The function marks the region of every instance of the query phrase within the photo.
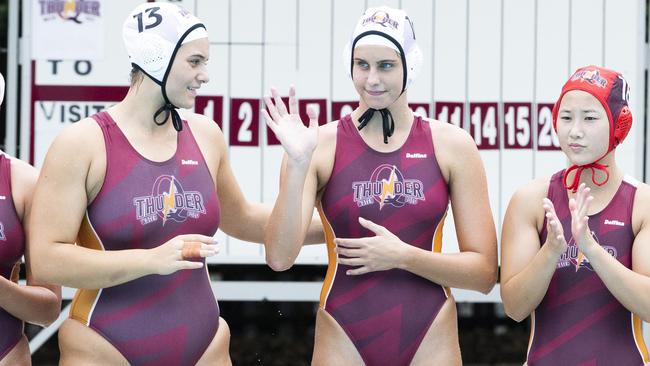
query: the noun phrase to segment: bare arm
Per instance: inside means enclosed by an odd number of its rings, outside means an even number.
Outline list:
[[[192,121],[190,126],[205,158],[216,185],[223,214],[221,218],[220,229],[226,234],[248,242],[264,243],[264,231],[273,208],[270,204],[248,201],[241,190],[233,172],[228,157],[228,150],[223,133],[213,121],[202,115],[185,113],[184,117]],[[305,243],[310,244],[323,242],[322,226],[315,215],[311,223]]]
[[[200,235],[189,235],[179,236],[153,249],[140,249],[113,251],[94,250],[74,245],[89,199],[89,191],[102,185],[105,163],[98,169],[96,164],[105,154],[101,132],[94,121],[86,119],[66,129],[56,138],[48,152],[35,190],[30,227],[30,239],[31,269],[35,278],[41,281],[78,288],[105,288],[133,280],[149,274],[168,274],[181,269],[194,269],[202,267],[202,263],[183,260],[181,250],[186,241],[202,242],[201,256],[214,255],[214,248],[206,244],[214,242],[212,238]],[[60,214],[63,207],[66,214]]]
[[[27,265],[27,286],[21,286],[0,276],[0,307],[12,315],[24,321],[43,326],[47,326],[57,318],[60,311],[61,301],[61,294],[60,287],[37,282],[31,274],[29,248],[29,236],[27,240],[25,257]],[[12,193],[15,207],[23,225],[25,233],[29,233],[29,222],[32,194],[38,175],[36,169],[19,160],[12,160],[11,169]]]
[[[290,89],[289,112],[276,91],[272,89],[275,105],[268,96],[265,101],[270,112],[263,111],[268,125],[273,131],[281,142],[287,153],[283,159],[280,183],[280,190],[266,229],[265,241],[267,262],[271,268],[277,271],[286,270],[293,265],[307,234],[309,226],[313,219],[313,213],[318,185],[316,171],[311,159],[318,139],[317,115],[310,111],[310,124],[309,128],[304,127],[298,115],[298,104],[293,88]]]
[[[597,243],[586,228],[588,218],[586,214],[589,206],[589,189],[579,188],[575,199],[570,200],[570,206],[572,213],[572,232],[581,250],[587,258],[594,270],[614,297],[627,309],[633,313],[638,315],[645,321],[650,321],[650,260],[650,187],[644,184],[640,184],[635,197],[633,217],[633,225],[638,231],[635,236],[632,249],[632,270],[626,267]]]
[[[561,224],[557,218],[552,203],[545,198],[547,184],[546,180],[536,180],[516,192],[511,199],[504,220],[502,235],[501,266],[501,295],[505,310],[509,317],[517,321],[522,321],[537,307],[544,297],[557,266],[558,260],[567,247]],[[545,245],[540,244],[538,231],[539,221],[543,219],[542,207],[546,210],[548,235]]]
[[[496,282],[497,263],[496,252],[496,232],[488,199],[487,184],[483,165],[474,142],[465,132],[450,125],[443,125],[447,138],[435,140],[436,155],[443,170],[447,166],[451,206],[453,212],[460,253],[433,253],[409,246],[409,253],[406,257],[403,265],[405,269],[445,286],[472,289],[485,293],[489,292]]]

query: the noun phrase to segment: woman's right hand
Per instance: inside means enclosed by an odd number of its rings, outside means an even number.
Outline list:
[[[307,112],[309,118],[309,125],[307,128],[303,123],[299,114],[298,100],[295,95],[295,89],[292,85],[289,90],[289,112],[275,88],[271,88],[271,96],[265,96],[264,100],[268,111],[262,108],[262,113],[265,117],[266,123],[273,132],[282,145],[291,161],[302,164],[304,162],[308,166],[318,141],[318,112],[308,107]]]
[[[565,253],[567,248],[567,243],[565,239],[562,225],[556,214],[553,203],[548,198],[544,198],[543,202],[543,206],[547,220],[547,239],[545,245],[550,246],[554,253],[561,254]]]
[[[150,264],[152,268],[151,272],[156,274],[167,275],[180,270],[189,269],[198,269],[203,267],[203,263],[202,259],[208,257],[216,255],[218,252],[217,244],[213,237],[196,234],[186,234],[177,236],[163,244],[157,247],[148,250],[151,259]]]

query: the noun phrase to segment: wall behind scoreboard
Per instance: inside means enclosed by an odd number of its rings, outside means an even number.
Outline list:
[[[461,126],[469,132],[480,149],[488,179],[490,201],[496,225],[500,225],[512,192],[534,177],[548,176],[566,164],[551,126],[551,108],[565,79],[579,66],[596,63],[623,72],[632,88],[630,103],[635,119],[632,132],[616,154],[625,171],[642,179],[644,135],[645,0],[325,0],[188,0],[174,1],[201,17],[211,34],[210,83],[201,88],[195,110],[211,117],[224,129],[234,173],[248,200],[272,203],[277,193],[282,150],[264,123],[259,111],[263,96],[273,85],[285,94],[292,83],[296,86],[303,115],[309,105],[320,110],[320,124],[335,120],[355,108],[356,93],[345,72],[341,54],[357,19],[366,7],[384,4],[405,9],[414,23],[416,36],[424,55],[423,70],[407,93],[413,108],[418,113]],[[28,51],[23,52],[23,70],[32,87],[23,88],[22,131],[32,131],[22,135],[23,146],[32,147],[22,157],[40,165],[54,136],[65,126],[118,101],[125,92],[130,68],[121,38],[121,26],[125,17],[140,1],[102,1],[105,30],[105,58],[101,60],[32,60]],[[264,263],[263,247],[217,234],[223,248],[213,263]],[[324,246],[305,247],[298,260],[302,263],[326,263]],[[443,251],[457,251],[457,243],[453,228],[453,216],[447,216]],[[39,36],[29,32],[29,2],[24,2],[23,31],[26,40]]]

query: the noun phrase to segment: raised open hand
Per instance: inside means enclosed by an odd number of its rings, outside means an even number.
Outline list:
[[[289,158],[295,162],[302,163],[309,163],[316,147],[318,139],[318,112],[310,108],[306,109],[309,117],[309,125],[307,128],[303,123],[299,114],[298,101],[295,94],[295,89],[292,85],[289,90],[289,111],[275,88],[271,88],[271,95],[264,98],[267,109],[262,109],[262,113],[265,117],[266,123],[273,132],[284,148]]]

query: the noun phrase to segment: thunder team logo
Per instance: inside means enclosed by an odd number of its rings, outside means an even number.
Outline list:
[[[100,2],[95,0],[39,0],[40,8],[40,13],[44,20],[52,20],[57,16],[63,20],[70,21],[80,24],[83,23],[79,18],[82,14],[91,17],[100,17]]]
[[[405,179],[403,175],[395,165],[383,164],[374,169],[369,181],[357,181],[352,183],[354,202],[360,207],[378,203],[380,211],[386,205],[390,205],[398,208],[404,206],[406,203],[414,205],[419,201],[425,201],[423,186],[421,180],[411,179]]]
[[[593,271],[593,268],[589,262],[589,261],[580,250],[576,242],[572,237],[567,244],[567,248],[564,254],[562,254],[559,261],[558,260],[557,268],[562,268],[570,266],[574,266],[576,272],[582,268],[586,268],[590,271]],[[611,255],[615,258],[617,258],[617,251],[615,247],[610,246],[606,245],[602,245],[603,249],[604,249]],[[598,241],[597,236],[592,231],[592,235],[597,243]]]
[[[203,197],[201,193],[197,191],[184,191],[180,181],[173,176],[169,175],[163,175],[158,177],[154,183],[151,195],[137,197],[133,199],[137,219],[144,225],[162,219],[162,225],[171,220],[177,222],[184,222],[188,217],[193,218],[197,218],[202,214],[206,213]]]
[[[399,25],[397,21],[389,17],[388,13],[381,11],[377,11],[371,16],[363,20],[362,25],[365,25],[370,22],[378,24],[384,27],[389,26],[394,29],[397,29]]]
[[[574,74],[571,79],[573,81],[580,79],[593,85],[600,86],[598,87],[605,88],[607,85],[607,80],[601,76],[599,70],[583,70]]]

